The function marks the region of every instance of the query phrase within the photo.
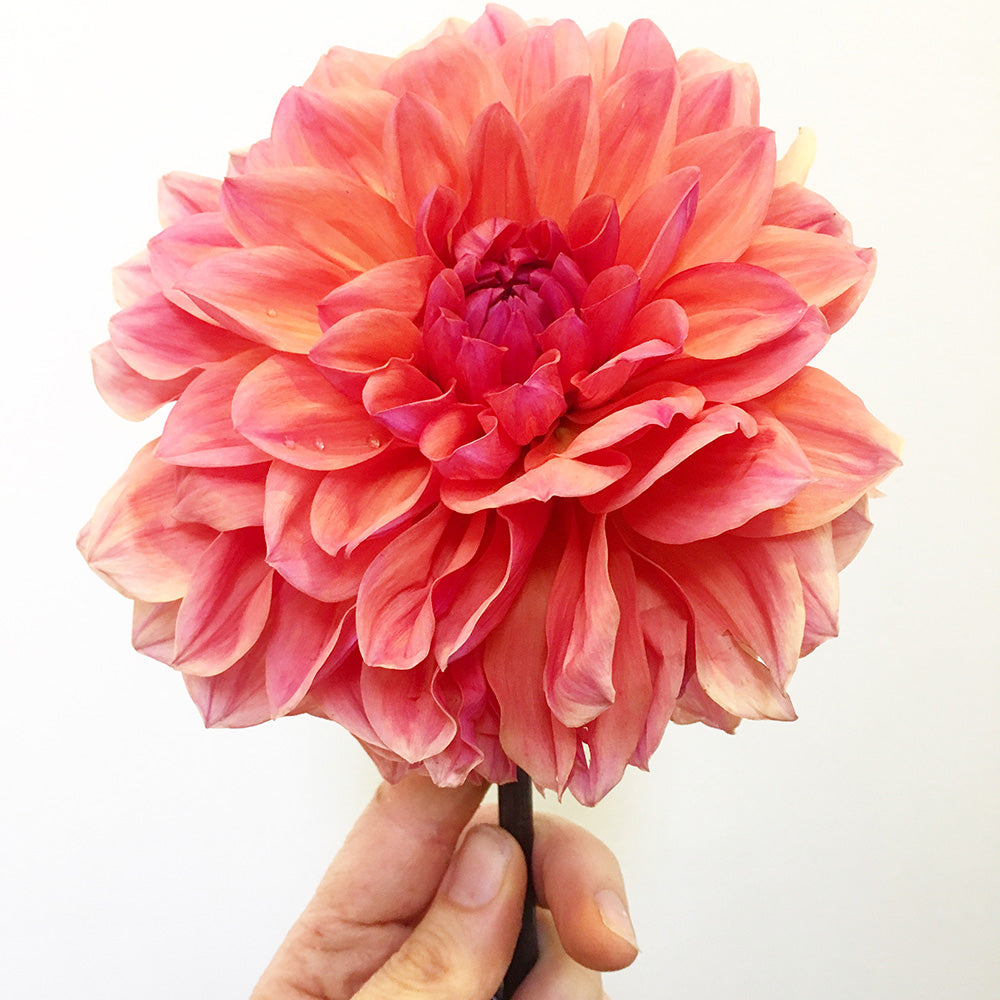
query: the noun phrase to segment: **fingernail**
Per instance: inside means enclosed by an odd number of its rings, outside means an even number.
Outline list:
[[[448,876],[444,890],[446,896],[457,905],[469,908],[481,908],[493,900],[500,890],[511,854],[511,842],[497,830],[487,826],[482,826],[474,829],[467,835],[452,869]]]
[[[638,950],[635,932],[627,909],[621,897],[611,889],[602,889],[594,895],[602,921],[609,930],[627,942],[634,948]]]

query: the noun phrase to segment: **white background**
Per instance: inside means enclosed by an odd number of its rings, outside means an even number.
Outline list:
[[[755,65],[763,91],[762,116],[784,146],[804,123],[821,137],[812,183],[854,221],[858,242],[879,248],[880,274],[865,306],[819,360],[907,440],[906,465],[887,482],[871,543],[845,574],[841,637],[804,661],[792,687],[800,722],[745,724],[735,737],[689,727],[670,730],[649,774],[634,773],[594,811],[554,803],[604,837],[621,856],[643,952],[632,969],[607,980],[613,998],[986,1000],[1000,993],[1000,780],[998,615],[998,273],[998,20],[989,1],[712,2],[665,5],[623,0],[607,7],[550,0],[524,16],[574,16],[585,28],[652,15],[680,51],[698,45]],[[332,43],[394,54],[451,13],[475,17],[478,5],[369,1],[338,8],[311,0],[80,4],[59,0],[4,14],[0,30],[0,199],[2,527],[0,801],[0,992],[10,999],[155,1000],[244,998],[376,782],[372,766],[334,725],[300,718],[241,732],[205,732],[176,675],[129,649],[129,605],[93,577],[74,550],[75,533],[153,427],[126,425],[104,408],[91,384],[86,349],[103,339],[111,302],[107,272],[155,233],[154,180],[171,168],[220,175],[227,151],[264,135],[278,100]]]

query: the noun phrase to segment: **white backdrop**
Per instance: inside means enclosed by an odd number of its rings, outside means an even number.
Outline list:
[[[853,220],[858,241],[879,248],[880,274],[864,308],[819,360],[907,440],[906,462],[875,507],[876,533],[844,578],[842,636],[804,661],[791,689],[801,720],[794,724],[746,723],[734,738],[696,728],[671,728],[649,774],[634,773],[594,811],[552,803],[606,838],[622,858],[642,952],[634,967],[607,980],[612,997],[771,1000],[995,998],[1000,990],[1000,741],[997,736],[1000,666],[995,640],[998,588],[998,291],[998,19],[987,0],[802,2],[591,3],[550,0],[543,6],[515,5],[524,16],[574,16],[586,28],[651,15],[680,50],[701,45],[756,66],[763,92],[762,119],[785,145],[803,123],[819,132],[819,158],[810,182]],[[205,732],[176,675],[129,649],[129,605],[94,578],[73,549],[75,533],[132,453],[156,428],[126,425],[104,408],[91,384],[86,349],[101,340],[112,305],[107,271],[153,235],[155,178],[173,168],[220,175],[227,151],[264,135],[277,100],[332,43],[394,54],[449,14],[476,16],[478,4],[373,0],[341,10],[314,0],[77,4],[59,0],[5,14],[0,29],[2,363],[2,725],[0,729],[0,992],[13,1000],[70,996],[86,1000],[244,998],[376,782],[367,758],[332,724],[298,718],[243,732]]]

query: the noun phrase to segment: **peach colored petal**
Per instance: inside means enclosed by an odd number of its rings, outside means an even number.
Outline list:
[[[549,25],[535,25],[510,37],[497,54],[497,61],[514,102],[513,112],[520,117],[557,86],[569,77],[589,76],[590,54],[586,39],[576,22],[564,19]]]
[[[615,262],[619,245],[620,223],[617,204],[611,196],[598,194],[588,197],[577,206],[568,222],[567,236],[575,261],[588,279],[592,279]]]
[[[308,253],[287,247],[260,247],[234,250],[210,257],[192,266],[175,286],[190,298],[202,311],[216,322],[250,340],[283,351],[304,354],[317,342],[321,334],[317,317],[317,304],[334,288],[347,280],[349,273],[342,268]]]
[[[637,272],[643,287],[642,303],[648,302],[668,273],[680,242],[689,228],[694,217],[698,198],[699,171],[690,167],[675,171],[653,184],[641,194],[622,222],[618,258],[618,263],[631,265]]]
[[[536,166],[537,201],[539,214],[553,219],[564,227],[590,187],[596,169],[600,135],[598,110],[589,76],[577,76],[565,79],[533,104],[521,119],[521,125]]]
[[[177,500],[170,514],[178,521],[203,524],[219,531],[229,531],[252,526],[262,526],[263,520],[264,485],[268,464],[224,468],[197,468],[180,470],[175,496]]]
[[[311,530],[311,510],[315,495],[325,473],[300,468],[273,461],[266,481],[263,519],[264,533],[267,545],[267,562],[287,581],[302,592],[323,602],[336,603],[355,598],[360,580],[371,561],[390,536],[375,543],[362,543],[351,556],[331,556],[316,543]]]
[[[433,472],[430,464],[416,449],[391,449],[360,465],[326,474],[318,488],[311,510],[310,521],[312,534],[317,543],[330,554],[336,555],[345,550],[348,554],[362,541],[403,518],[413,518],[434,501],[427,495]]]
[[[139,600],[133,601],[132,636],[132,643],[135,650],[169,666],[173,657],[176,622],[181,602],[179,598],[173,601],[160,603],[150,603]]]
[[[831,522],[831,533],[837,572],[842,571],[856,556],[871,532],[873,525],[869,517],[869,496],[866,494],[851,508],[840,515]]]
[[[470,225],[496,217],[528,223],[535,218],[535,173],[533,161],[525,135],[508,109],[499,101],[487,107],[475,120],[470,131],[466,148],[471,186],[471,194],[465,215]]]
[[[779,541],[790,548],[802,585],[805,614],[804,634],[800,656],[808,655],[823,642],[838,635],[839,583],[832,527],[828,524],[812,530],[785,536]]]
[[[610,76],[609,83],[619,80],[631,73],[648,70],[667,71],[674,71],[677,65],[677,61],[673,48],[661,30],[649,19],[639,19],[630,24],[624,35],[614,68]]]
[[[789,502],[813,481],[812,467],[792,435],[775,419],[759,412],[756,432],[751,438],[739,433],[723,435],[711,441],[659,478],[621,510],[622,520],[641,535],[668,544],[678,545],[717,536],[739,527],[764,510],[773,510]]]
[[[107,341],[93,349],[90,354],[95,385],[104,401],[119,415],[126,419],[136,421],[143,420],[166,403],[177,398],[198,373],[193,371],[183,376],[168,380],[153,380],[140,375],[123,361],[111,342]]]
[[[351,602],[331,605],[320,602],[278,579],[275,583],[268,623],[269,631],[265,661],[266,691],[272,716],[276,717],[287,714],[299,704],[317,675],[337,649],[349,648],[355,640]]]
[[[468,200],[470,188],[469,170],[460,138],[446,118],[431,104],[412,93],[404,93],[395,106],[386,124],[385,139],[389,196],[406,222],[415,223],[424,200],[435,188],[442,186],[454,191],[463,206]]]
[[[308,360],[290,355],[273,355],[257,365],[243,377],[231,398],[232,420],[237,432],[266,454],[306,469],[325,470],[346,468],[366,461],[388,446],[389,440],[383,429],[373,421],[363,406],[338,392]]]
[[[165,228],[190,216],[219,210],[219,193],[221,184],[219,180],[179,171],[165,174],[158,183],[158,213],[161,226]]]
[[[185,390],[167,417],[156,453],[158,457],[173,464],[200,467],[252,465],[266,460],[268,456],[234,427],[233,396],[242,379],[266,358],[264,350],[250,350],[212,366],[198,376]]]
[[[739,64],[728,61],[706,50],[693,50],[682,55],[678,61],[682,84],[678,122],[678,143],[693,137],[738,126],[755,126],[759,124],[759,88],[752,67],[745,63]]]
[[[112,289],[115,300],[121,308],[126,308],[160,291],[160,286],[153,277],[149,261],[149,254],[147,250],[143,250],[116,267],[112,268]]]
[[[366,381],[363,393],[363,401],[367,410],[400,441],[410,444],[419,444],[423,430],[456,405],[454,386],[442,392],[439,386],[410,364],[398,359],[391,359],[385,367],[373,373]]]
[[[408,670],[395,670],[369,666],[361,672],[360,687],[365,712],[382,743],[394,754],[411,763],[418,762],[445,749],[457,733],[456,722],[438,704],[431,689],[434,666],[429,662]]]
[[[757,233],[741,257],[743,262],[766,268],[786,279],[809,304],[823,306],[839,296],[865,276],[867,269],[865,262],[859,258],[853,246],[839,239],[821,234],[774,226],[764,226]]]
[[[309,250],[346,269],[362,271],[387,261],[413,255],[413,230],[401,219],[391,203],[366,187],[352,182],[338,174],[318,167],[276,168],[225,180],[222,190],[222,210],[227,226],[245,246],[288,245]]]
[[[589,191],[609,195],[616,199],[619,209],[627,212],[641,192],[666,172],[674,142],[679,87],[676,69],[653,70],[647,69],[629,73],[612,84],[600,100],[601,138],[597,170]]]
[[[744,354],[789,332],[803,319],[808,307],[792,285],[771,271],[743,263],[702,265],[682,272],[664,284],[661,294],[679,304],[687,316],[688,328],[683,355],[706,360],[717,360]]]
[[[401,312],[383,308],[370,308],[349,315],[333,324],[309,352],[309,356],[314,365],[340,372],[369,374],[383,368],[392,358],[410,362],[422,347],[421,330]]]
[[[426,255],[388,262],[355,277],[334,289],[319,303],[319,317],[324,330],[353,313],[374,307],[393,310],[415,320],[423,307],[431,280],[440,269],[440,264]]]
[[[557,720],[569,728],[577,728],[591,723],[615,702],[616,693],[612,678],[612,666],[621,612],[610,579],[608,565],[608,543],[604,517],[569,520],[567,535],[548,599],[545,627],[547,650],[544,680],[547,702]]]
[[[512,106],[510,94],[494,61],[490,60],[466,39],[452,36],[435,39],[426,47],[406,54],[394,62],[381,77],[381,88],[399,96],[409,92],[435,106],[457,131],[460,139],[464,141],[481,110],[497,102]]]
[[[272,127],[268,153],[269,166],[318,166],[348,178],[380,195],[386,195],[385,182],[386,159],[382,147],[383,129],[394,102],[390,95],[375,91],[360,93],[344,90],[321,95],[306,88],[292,88],[284,96],[278,106]]]
[[[329,96],[335,96],[341,88],[363,88],[366,92],[391,63],[392,59],[383,55],[362,52],[339,46],[330,49],[319,61],[307,80],[305,86]]]
[[[844,326],[857,310],[874,280],[878,255],[873,249],[862,248],[856,250],[857,257],[864,263],[865,271],[861,278],[846,291],[822,307],[822,311],[828,322],[831,332],[835,332]]]
[[[488,2],[482,15],[467,28],[465,38],[469,41],[474,42],[479,49],[489,52],[497,50],[513,36],[523,31],[528,27],[525,21],[515,12],[499,4]]]
[[[115,589],[129,597],[151,603],[169,602],[183,596],[199,559],[217,533],[201,525],[179,524],[171,515],[178,474],[174,467],[156,459],[154,440],[139,451],[124,474],[100,502],[92,518],[79,534],[77,546],[93,570]]]
[[[902,440],[874,418],[859,399],[826,373],[814,368],[805,368],[781,387],[761,399],[761,403],[777,417],[795,437],[810,462],[816,481],[783,508],[764,515],[751,526],[761,534],[781,534],[812,529],[844,513],[900,463]]]
[[[122,360],[141,375],[158,380],[173,380],[197,368],[203,368],[250,349],[253,345],[237,334],[196,318],[170,302],[159,292],[115,314],[109,324],[111,342]]]
[[[485,525],[485,515],[470,519],[457,517],[442,505],[438,505],[428,515],[390,542],[374,560],[362,579],[358,592],[357,622],[360,651],[366,663],[397,670],[411,670],[430,654],[435,624],[433,589],[438,578],[468,562],[480,544]]]
[[[850,224],[828,200],[798,184],[790,183],[776,187],[773,191],[764,224],[772,225],[825,234],[850,241],[852,237]]]
[[[767,393],[784,382],[813,358],[829,340],[830,330],[822,314],[811,306],[797,325],[787,332],[734,357],[712,360],[676,356],[668,360],[663,369],[665,377],[696,385],[710,401],[741,403]]]
[[[576,735],[554,717],[545,697],[543,680],[546,660],[545,615],[556,563],[550,548],[545,557],[534,560],[525,582],[507,616],[485,640],[483,665],[487,680],[498,702],[500,713],[499,736],[501,746],[508,756],[520,764],[540,786],[561,791],[566,787],[575,757]],[[509,669],[512,662],[517,664],[517,670]]]
[[[698,205],[694,220],[682,242],[671,269],[672,274],[706,262],[736,260],[747,248],[764,219],[773,187],[775,163],[775,146],[773,133],[766,129],[745,126],[690,139],[674,148],[670,161],[671,171],[687,166],[701,170]]]
[[[271,601],[273,570],[264,562],[265,546],[263,534],[258,528],[246,528],[221,534],[212,542],[199,561],[178,613],[173,664],[188,675],[211,676],[222,672],[235,663],[251,649],[266,624]]]
[[[266,696],[264,663],[265,647],[259,643],[236,663],[220,674],[207,677],[186,674],[184,679],[189,694],[197,706],[207,728],[240,728],[256,725],[271,719],[270,707]]]

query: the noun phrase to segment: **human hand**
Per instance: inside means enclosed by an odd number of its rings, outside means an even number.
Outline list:
[[[438,789],[425,778],[411,776],[394,786],[383,784],[354,827],[321,882],[314,897],[288,935],[253,992],[251,1000],[491,1000],[506,970],[519,930],[527,876],[523,855],[511,835],[495,826],[495,808],[476,811],[486,786]],[[539,905],[540,960],[511,1000],[602,1000],[601,972],[625,968],[638,953],[626,908],[622,875],[614,855],[602,842],[573,823],[540,813],[535,819],[533,874]]]

